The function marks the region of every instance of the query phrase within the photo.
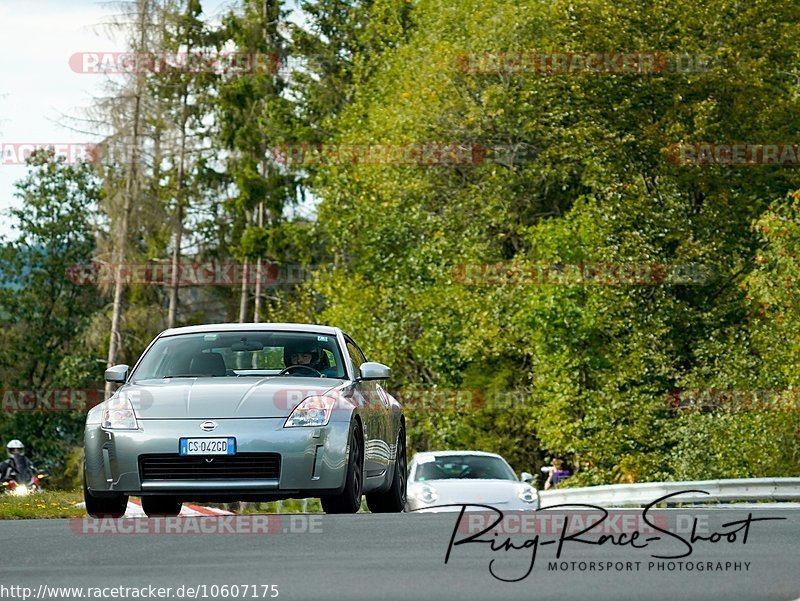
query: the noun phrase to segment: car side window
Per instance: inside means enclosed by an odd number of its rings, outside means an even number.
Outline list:
[[[346,342],[346,346],[348,354],[352,363],[357,376],[361,374],[358,373],[361,364],[366,362],[366,358],[360,350],[353,341],[348,339]]]

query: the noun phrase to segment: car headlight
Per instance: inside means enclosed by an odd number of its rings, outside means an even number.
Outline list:
[[[326,396],[310,396],[305,399],[294,409],[285,423],[283,427],[317,427],[327,425],[336,403],[337,398]]]
[[[110,429],[127,429],[129,430],[138,429],[138,425],[132,405],[126,396],[121,395],[108,400],[102,414],[101,424],[103,428]]]
[[[523,502],[531,504],[537,501],[536,491],[531,487],[526,485],[518,487],[517,494],[518,498]]]
[[[439,497],[437,491],[433,486],[426,484],[417,484],[411,492],[411,495],[426,504],[431,504],[436,502]]]

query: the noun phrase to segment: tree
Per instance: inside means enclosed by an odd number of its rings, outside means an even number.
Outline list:
[[[131,222],[133,211],[141,211],[142,192],[146,189],[144,182],[145,174],[142,164],[145,133],[145,120],[148,114],[146,104],[147,94],[147,69],[138,67],[120,95],[105,102],[98,109],[110,116],[109,123],[112,133],[101,146],[107,151],[111,164],[106,164],[103,176],[107,191],[105,197],[111,229],[112,262],[117,265],[125,265],[130,259],[131,237],[136,234]],[[154,5],[153,0],[135,0],[135,25],[131,30],[131,51],[143,55],[150,51],[151,47],[148,31],[153,19]],[[116,278],[113,284],[113,297],[107,361],[107,366],[116,365],[121,344],[121,324],[125,283],[121,278]],[[110,394],[112,385],[106,384],[106,393]]]
[[[251,73],[224,75],[216,88],[218,99],[215,114],[218,127],[218,143],[226,152],[225,168],[234,189],[233,200],[228,208],[235,220],[230,243],[232,254],[245,263],[245,280],[242,287],[239,321],[248,320],[249,276],[248,266],[251,257],[255,258],[255,278],[256,284],[254,321],[261,321],[263,294],[261,289],[263,260],[278,260],[281,250],[276,243],[281,238],[277,233],[283,220],[284,209],[297,200],[297,178],[277,163],[273,149],[290,140],[301,124],[294,114],[294,105],[285,95],[285,75],[271,58],[284,56],[285,41],[279,29],[286,15],[279,0],[244,0],[242,14],[228,13],[220,34],[224,40],[233,44],[238,52],[261,58]]]
[[[84,416],[81,411],[55,411],[40,407],[29,407],[30,400],[64,393],[79,401],[90,396],[85,389],[97,386],[97,358],[86,352],[82,337],[91,315],[102,306],[93,287],[81,279],[81,266],[92,259],[95,246],[93,217],[102,198],[100,183],[86,164],[69,165],[49,149],[35,151],[27,161],[31,173],[16,185],[20,206],[7,211],[15,227],[15,238],[2,244],[4,286],[0,290],[0,299],[8,324],[0,341],[0,381],[3,388],[0,439],[21,438],[39,460],[58,465],[64,453],[78,441]]]
[[[162,50],[187,57],[173,65],[165,60],[158,73],[151,77],[150,85],[155,91],[161,103],[160,121],[162,128],[161,137],[172,138],[165,157],[169,166],[162,172],[160,163],[154,163],[154,169],[159,169],[158,175],[153,178],[162,196],[167,196],[167,212],[172,214],[171,281],[169,285],[168,308],[166,324],[170,328],[176,326],[180,287],[179,276],[186,215],[192,205],[197,203],[202,192],[205,163],[202,150],[206,127],[202,123],[210,111],[209,91],[213,88],[215,74],[210,67],[202,67],[210,63],[208,56],[216,53],[211,35],[201,17],[202,10],[200,0],[186,0],[164,6],[162,10],[164,25]],[[160,180],[162,175],[169,178],[165,185]]]

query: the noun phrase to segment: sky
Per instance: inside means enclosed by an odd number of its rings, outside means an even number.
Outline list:
[[[95,97],[102,96],[105,76],[75,72],[70,65],[70,57],[79,52],[108,52],[126,50],[122,41],[110,39],[100,26],[120,9],[112,3],[93,0],[0,0],[0,150],[0,237],[12,236],[11,221],[6,215],[6,210],[19,201],[14,198],[14,182],[26,177],[27,167],[11,163],[23,150],[22,144],[51,145],[74,144],[62,149],[79,157],[86,145],[96,141],[93,136],[75,130],[79,119]],[[212,19],[236,4],[235,0],[203,0],[204,15]]]

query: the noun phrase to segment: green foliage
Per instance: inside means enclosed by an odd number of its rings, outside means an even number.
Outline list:
[[[284,22],[285,12],[279,0],[242,0],[242,11],[231,11],[225,17],[222,28],[217,32],[221,44],[234,45],[238,52],[256,54],[269,57],[270,67],[243,74],[224,74],[215,84],[214,118],[216,122],[215,143],[225,151],[225,176],[234,186],[235,195],[229,204],[228,211],[236,219],[229,244],[231,254],[239,259],[252,255],[272,258],[280,253],[280,249],[252,214],[256,208],[261,214],[260,220],[269,228],[278,228],[283,220],[284,208],[296,202],[298,183],[294,174],[288,173],[272,160],[273,148],[294,140],[303,123],[296,117],[291,101],[286,98],[287,84],[276,60],[284,56],[287,43],[279,29],[279,24]]]
[[[99,185],[86,164],[70,165],[49,150],[34,152],[28,162],[31,172],[17,187],[21,206],[10,210],[18,233],[16,239],[4,244],[6,287],[2,290],[4,311],[8,314],[8,325],[0,342],[0,389],[5,390],[3,409],[0,420],[0,439],[3,445],[12,438],[22,439],[35,465],[58,471],[62,468],[64,453],[79,444],[84,415],[74,411],[49,411],[42,409],[18,411],[19,403],[11,401],[23,394],[31,398],[46,391],[60,391],[97,386],[97,363],[82,347],[81,335],[92,313],[100,308],[96,290],[89,286],[79,284],[67,277],[71,267],[90,260],[95,247],[91,219],[100,199]]]
[[[83,473],[84,451],[82,446],[75,446],[66,453],[63,469],[51,474],[44,484],[48,489],[58,489],[70,491],[74,491],[81,490],[83,481]]]
[[[732,347],[727,341],[761,335],[747,330],[749,308],[737,286],[747,273],[756,243],[748,228],[773,197],[797,187],[792,169],[677,166],[666,160],[670,146],[681,141],[783,140],[798,108],[795,83],[780,70],[765,68],[793,60],[788,40],[797,33],[797,7],[760,3],[744,12],[723,1],[698,13],[686,3],[660,3],[645,10],[635,2],[556,3],[492,1],[450,3],[432,0],[414,4],[412,29],[381,55],[381,64],[354,85],[353,101],[338,115],[335,140],[357,144],[447,142],[529,148],[528,160],[509,164],[499,160],[465,167],[359,166],[327,168],[316,173],[311,184],[322,199],[318,221],[335,266],[314,287],[325,299],[324,319],[354,333],[373,356],[394,366],[401,385],[469,388],[471,374],[505,374],[500,384],[478,381],[478,386],[531,390],[532,406],[494,420],[484,415],[433,415],[409,423],[412,448],[476,446],[508,449],[518,470],[539,464],[546,454],[567,456],[578,473],[570,484],[684,478],[691,463],[699,474],[775,473],[764,457],[771,454],[776,469],[787,475],[798,469],[791,417],[679,416],[665,409],[668,394],[676,388],[783,386],[755,348]],[[457,67],[464,52],[550,51],[555,52],[640,50],[646,48],[668,53],[705,53],[713,58],[706,72],[614,75],[473,74]],[[668,275],[686,265],[701,265],[717,276],[688,286],[668,279],[638,286],[464,286],[453,280],[460,264],[512,261],[523,269],[537,264],[634,263],[659,264]],[[690,453],[700,441],[715,452],[705,463]],[[742,458],[739,441],[762,451]],[[728,363],[727,377],[716,371]]]

